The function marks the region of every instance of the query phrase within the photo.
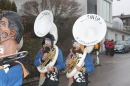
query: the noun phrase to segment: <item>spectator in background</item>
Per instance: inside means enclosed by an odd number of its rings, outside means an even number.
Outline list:
[[[106,38],[106,41],[104,43],[106,51],[106,55],[108,55],[109,51],[109,42]]]
[[[106,53],[106,46],[105,45],[107,40],[106,38],[104,42],[105,51]]]
[[[101,43],[99,41],[98,46],[98,51],[100,51],[100,49]]]
[[[96,53],[99,49],[99,47],[98,43],[94,45],[93,53],[96,54]]]
[[[114,50],[115,46],[113,39],[109,42],[110,53],[110,57],[111,55],[113,58],[114,54]]]

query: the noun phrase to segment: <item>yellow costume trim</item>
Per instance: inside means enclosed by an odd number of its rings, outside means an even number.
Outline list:
[[[45,74],[46,73],[40,73],[41,78],[42,77],[46,77]]]
[[[73,76],[71,79],[70,77],[70,81],[74,81],[74,80]]]
[[[22,66],[23,69],[24,77],[24,78],[29,74],[21,62],[17,61],[14,61],[18,63]]]
[[[3,66],[0,66],[0,69],[3,69]]]
[[[82,52],[84,52],[84,45],[80,44],[80,49],[81,47]]]
[[[52,67],[56,70],[53,72],[57,72],[57,68],[56,67]]]

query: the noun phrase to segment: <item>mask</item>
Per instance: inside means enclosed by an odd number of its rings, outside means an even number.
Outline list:
[[[0,43],[1,43],[11,38],[10,33],[10,29],[8,27],[8,21],[4,16],[0,21]]]
[[[45,45],[48,47],[52,46],[51,45],[51,40],[49,38],[45,38]]]

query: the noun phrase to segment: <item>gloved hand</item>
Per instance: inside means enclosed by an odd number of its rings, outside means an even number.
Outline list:
[[[49,53],[50,49],[49,47],[45,47],[44,49],[44,53]]]

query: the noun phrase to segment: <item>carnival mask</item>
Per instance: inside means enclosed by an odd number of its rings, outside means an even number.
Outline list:
[[[45,44],[47,47],[51,47],[51,40],[49,38],[45,38]]]
[[[80,43],[76,42],[73,42],[73,47],[75,51],[76,49],[76,51],[80,49]]]
[[[4,17],[0,20],[0,43],[1,43],[8,40],[15,37],[14,36],[13,34],[12,36],[12,33],[8,26],[9,24],[8,23],[8,19]]]

